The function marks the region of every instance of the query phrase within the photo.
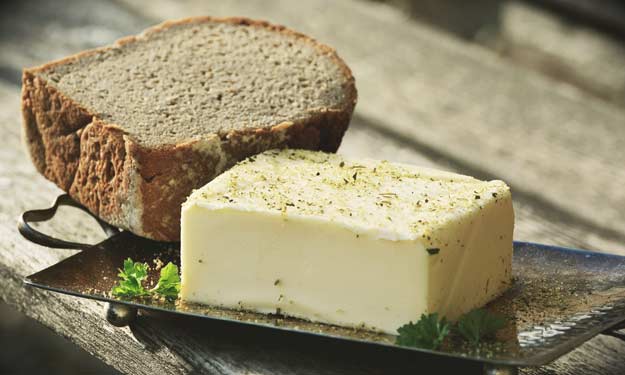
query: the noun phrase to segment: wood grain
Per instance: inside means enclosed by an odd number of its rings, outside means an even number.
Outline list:
[[[578,87],[585,91],[621,107],[625,104],[625,46],[622,41],[599,32],[595,29],[568,20],[558,15],[524,2],[513,1],[505,3],[502,8],[500,38],[496,47],[500,54],[518,63]],[[604,11],[611,5],[616,5],[609,2],[603,2],[592,8],[598,11]],[[625,7],[622,11],[625,16]]]
[[[17,2],[0,2],[0,9],[0,65],[0,78],[16,84],[20,84],[22,68],[37,65],[72,54],[84,49],[99,47],[121,37],[139,32],[150,25],[146,21],[111,1],[92,1],[88,5],[75,0],[61,0],[49,1],[24,0]]]
[[[406,140],[426,152],[433,151],[462,168],[466,173],[485,178],[500,178],[511,184],[515,193],[530,196],[541,205],[560,215],[565,221],[577,221],[589,231],[598,232],[613,239],[610,245],[600,241],[590,247],[621,253],[625,243],[625,194],[625,147],[625,112],[571,86],[552,80],[525,68],[510,65],[483,48],[465,44],[412,21],[387,5],[349,0],[338,2],[323,0],[301,2],[295,6],[287,0],[252,2],[240,0],[224,2],[154,0],[153,5],[146,9],[134,0],[121,0],[135,9],[156,19],[202,14],[225,15],[242,15],[267,19],[293,27],[334,46],[353,69],[359,92],[357,114],[384,126],[384,130]]]

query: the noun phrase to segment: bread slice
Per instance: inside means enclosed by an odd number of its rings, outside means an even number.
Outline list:
[[[40,172],[105,221],[145,237],[167,241],[179,241],[180,205],[194,188],[200,187],[240,160],[268,149],[289,147],[335,152],[352,116],[357,96],[353,77],[349,69],[331,48],[287,28],[249,19],[198,17],[162,23],[138,35],[119,40],[113,45],[89,51],[23,71],[22,103],[24,138],[33,161]]]

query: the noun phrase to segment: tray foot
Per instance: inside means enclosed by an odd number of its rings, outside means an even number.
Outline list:
[[[518,367],[514,366],[501,365],[489,364],[484,364],[483,373],[485,375],[518,375],[519,371],[518,372]]]
[[[127,306],[122,304],[114,303],[108,303],[105,308],[106,312],[105,311],[106,320],[111,324],[117,327],[123,327],[128,325],[136,318],[137,314],[137,308]]]

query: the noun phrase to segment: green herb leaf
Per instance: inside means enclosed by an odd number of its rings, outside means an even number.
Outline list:
[[[449,325],[444,317],[439,320],[437,312],[429,315],[422,314],[420,320],[415,323],[411,322],[402,326],[397,330],[399,334],[396,340],[396,344],[404,346],[410,346],[434,350],[439,348],[445,338],[449,333]]]
[[[180,278],[178,268],[177,266],[170,262],[166,266],[161,269],[160,276],[159,280],[155,288],[150,291],[161,295],[169,299],[176,299],[180,291]]]
[[[465,314],[458,320],[457,327],[457,331],[472,345],[476,346],[485,338],[493,336],[497,331],[505,326],[506,322],[505,318],[495,314],[493,314],[484,309],[475,309]]]
[[[124,261],[123,268],[118,275],[121,279],[118,284],[112,288],[112,295],[120,297],[134,297],[147,295],[150,293],[142,286],[142,282],[147,276],[147,264],[144,263],[134,262],[129,257]]]
[[[155,294],[160,295],[168,299],[176,299],[180,291],[180,279],[178,267],[171,262],[161,269],[160,277],[156,286],[150,290],[144,289],[143,282],[147,277],[148,265],[144,263],[134,262],[131,258],[127,258],[124,262],[123,268],[118,275],[120,279],[119,283],[113,287],[111,291],[114,296],[121,297],[140,297]]]

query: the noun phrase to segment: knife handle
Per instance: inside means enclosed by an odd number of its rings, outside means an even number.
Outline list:
[[[43,222],[49,220],[54,217],[59,206],[69,206],[77,208],[87,213],[95,219],[103,230],[109,237],[115,234],[119,233],[119,229],[103,221],[88,211],[86,208],[75,201],[67,194],[62,194],[56,198],[52,207],[44,209],[33,210],[25,211],[18,219],[18,229],[20,233],[24,237],[30,241],[37,244],[53,248],[70,249],[77,249],[84,250],[92,245],[62,240],[43,233],[33,228],[30,224],[34,222]]]

